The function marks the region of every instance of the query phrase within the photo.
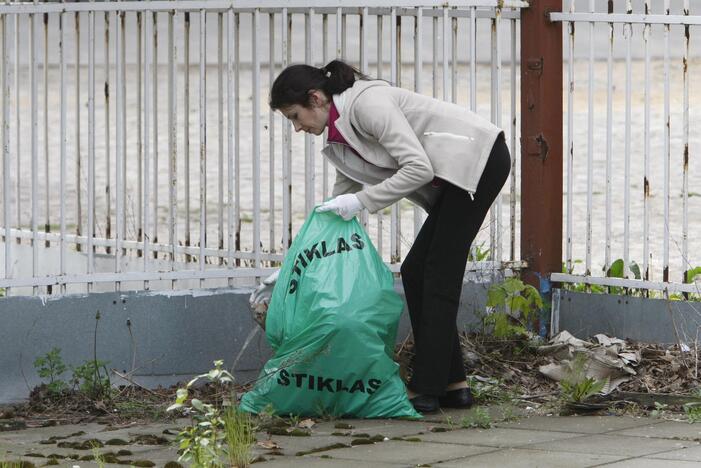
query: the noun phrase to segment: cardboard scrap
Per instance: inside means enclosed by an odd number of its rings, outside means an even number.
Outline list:
[[[585,341],[577,338],[566,331],[562,331],[547,344],[538,348],[538,353],[550,357],[553,362],[539,367],[539,371],[544,375],[556,381],[560,381],[572,373],[574,359],[579,355],[584,357],[584,373],[586,377],[590,377],[605,382],[601,393],[605,395],[610,393],[637,373],[632,366],[638,365],[642,359],[639,350],[632,350],[626,349],[626,341],[616,338],[612,338],[602,334],[594,336],[594,342]]]

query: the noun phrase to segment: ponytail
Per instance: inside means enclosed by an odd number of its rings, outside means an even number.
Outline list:
[[[340,60],[333,60],[323,67],[319,68],[303,64],[292,65],[284,69],[275,80],[271,88],[269,105],[273,109],[279,109],[296,104],[306,107],[310,107],[310,100],[309,91],[315,89],[322,91],[329,100],[335,94],[339,94],[351,87],[358,80],[370,79],[355,68]]]

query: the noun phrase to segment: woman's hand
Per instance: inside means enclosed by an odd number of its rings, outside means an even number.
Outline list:
[[[249,296],[249,303],[252,308],[263,305],[268,305],[270,301],[274,287],[279,275],[280,271],[279,269],[263,280],[256,290]]]
[[[318,212],[324,212],[331,211],[342,217],[343,219],[347,221],[353,218],[355,214],[361,211],[364,207],[363,205],[355,194],[342,194],[333,199],[325,202],[315,210]]]

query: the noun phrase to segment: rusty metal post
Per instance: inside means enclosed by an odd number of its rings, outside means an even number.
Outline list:
[[[521,192],[521,258],[529,264],[522,276],[524,281],[535,286],[542,292],[549,291],[549,273],[561,271],[562,254],[563,194],[563,43],[561,23],[550,22],[548,13],[560,11],[563,0],[531,0],[529,8],[521,10]]]

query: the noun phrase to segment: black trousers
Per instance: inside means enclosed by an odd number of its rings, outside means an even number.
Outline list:
[[[489,210],[508,177],[511,163],[510,155],[502,132],[493,147],[473,200],[467,192],[445,181],[441,195],[430,211],[413,245],[401,266],[402,279],[413,331],[415,349],[412,378],[408,388],[419,394],[442,396],[448,384],[463,381],[466,377],[456,323],[456,318],[469,249]]]

